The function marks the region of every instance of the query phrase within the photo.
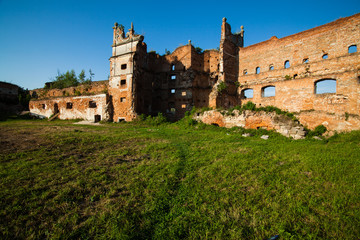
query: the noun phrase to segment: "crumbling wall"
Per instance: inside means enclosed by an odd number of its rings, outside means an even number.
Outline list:
[[[139,98],[135,76],[137,71],[135,68],[135,57],[138,51],[141,51],[144,47],[146,50],[146,45],[143,45],[143,36],[136,34],[133,25],[133,23],[125,36],[124,26],[115,23],[113,34],[112,56],[110,59],[110,68],[109,91],[113,108],[113,121],[117,122],[122,120],[131,121],[135,119],[138,115],[136,110],[137,106],[137,99]]]
[[[324,125],[328,129],[330,133],[339,132],[344,132],[354,130],[359,130],[360,124],[360,116],[356,114],[351,114],[347,113],[341,114],[335,114],[330,112],[320,111],[309,111],[302,111],[295,115],[303,125],[310,129],[315,129],[316,126],[320,125]]]
[[[63,89],[48,89],[42,88],[31,90],[30,91],[30,95],[37,99],[43,99],[56,97],[73,96],[87,95],[96,94],[107,93],[108,89],[108,84],[109,84],[108,80],[103,80],[105,81],[95,81],[87,84],[83,84],[78,86],[65,88]]]
[[[29,108],[31,113],[45,117],[49,118],[51,116],[59,112],[60,113],[58,117],[60,119],[82,119],[90,121],[111,120],[111,107],[109,104],[109,96],[106,94],[100,94],[98,95],[83,96],[65,97],[60,97],[49,99],[35,100],[31,100],[29,104]]]
[[[251,101],[260,106],[272,105],[291,112],[296,112],[313,110],[317,112],[325,112],[336,115],[338,120],[346,113],[356,115],[360,114],[360,55],[359,51],[352,53],[348,53],[348,48],[353,45],[360,46],[360,13],[313,29],[280,39],[273,37],[267,41],[244,48],[239,48],[239,76],[238,80],[240,85],[239,92],[242,104]],[[317,81],[325,79],[336,80],[336,92],[330,93],[316,94]],[[267,97],[263,95],[263,89],[268,86],[275,86],[275,96]],[[253,98],[245,98],[243,92],[247,89],[253,89]],[[303,124],[313,127],[312,121],[307,117],[301,117]],[[322,118],[322,122],[329,121],[334,121],[332,115],[325,114]],[[358,129],[360,125],[354,124],[351,129]],[[260,73],[256,73],[256,67],[260,67]],[[284,66],[288,60],[290,66]],[[334,124],[330,124],[328,128],[333,128]]]
[[[248,110],[240,112],[237,110],[235,110],[230,114],[216,110],[212,110],[196,115],[194,118],[195,120],[200,121],[206,124],[229,128],[234,127],[242,127],[248,129],[257,129],[261,128],[269,130],[274,130],[287,137],[292,137],[295,139],[300,139],[304,138],[306,133],[303,126],[301,126],[299,122],[295,121],[290,118],[286,116],[277,114],[274,112],[256,111],[252,111]]]
[[[226,22],[226,18],[223,18],[221,30],[221,37],[219,49],[219,70],[218,77],[219,81],[214,85],[210,94],[210,107],[222,107],[227,108],[235,106],[240,105],[240,101],[237,95],[237,89],[238,85],[237,82],[237,78],[239,70],[238,65],[238,47],[243,47],[243,28],[240,33],[234,34],[231,31],[231,26]]]
[[[143,71],[147,74],[147,78],[152,78],[152,104],[151,109],[153,114],[160,112],[164,113],[170,120],[177,120],[182,118],[186,111],[190,111],[194,107],[201,107],[208,106],[209,102],[209,95],[212,86],[217,80],[218,58],[218,51],[214,50],[209,50],[202,53],[197,53],[189,40],[189,44],[179,47],[172,53],[164,56],[160,56],[152,52],[147,55],[148,64]]]
[[[185,112],[195,107],[220,107],[227,108],[252,101],[258,106],[272,105],[284,110],[297,113],[301,123],[311,128],[321,124],[326,125],[329,130],[346,130],[359,129],[360,99],[360,54],[358,50],[352,53],[348,52],[349,46],[360,46],[360,14],[340,19],[334,22],[280,39],[273,37],[267,41],[243,48],[244,31],[242,26],[240,33],[232,33],[230,25],[223,19],[221,29],[221,37],[219,50],[210,50],[198,53],[191,43],[177,48],[173,53],[161,56],[153,52],[148,52],[142,36],[135,34],[133,24],[126,35],[122,25],[115,24],[112,49],[113,55],[110,59],[110,80],[97,84],[93,83],[85,90],[86,85],[73,88],[35,91],[40,99],[53,98],[54,103],[65,96],[97,94],[108,91],[113,111],[111,115],[113,121],[125,120],[129,122],[142,113],[155,115],[160,112],[164,114],[171,120],[177,120],[183,117]],[[320,93],[316,90],[318,83],[323,80],[330,80],[336,83],[336,90],[331,93]],[[275,89],[273,96],[268,96],[265,90],[270,86]],[[252,91],[252,96],[246,93]]]

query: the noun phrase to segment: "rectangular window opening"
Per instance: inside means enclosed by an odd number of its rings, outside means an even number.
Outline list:
[[[92,101],[89,101],[89,108],[96,108],[97,107],[96,102]]]
[[[183,91],[182,94],[182,96],[186,96],[186,91]]]
[[[72,109],[73,105],[71,102],[67,102],[69,103],[66,103],[66,109]]]
[[[125,97],[121,97],[123,98],[120,98],[120,102],[126,102],[126,98]]]
[[[122,64],[121,67],[122,70],[125,70],[127,68],[127,64]]]
[[[126,79],[122,79],[120,82],[120,85],[123,85],[121,86],[126,85]]]
[[[101,120],[101,115],[94,115],[94,120],[95,124],[96,122],[100,122]]]

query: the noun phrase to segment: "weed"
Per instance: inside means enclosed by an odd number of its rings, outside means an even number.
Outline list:
[[[225,91],[227,87],[226,83],[222,81],[221,80],[217,86],[217,90],[219,94],[220,92],[220,94],[224,92],[222,91]]]
[[[291,76],[287,75],[285,75],[285,79],[287,80],[291,80],[293,78]]]

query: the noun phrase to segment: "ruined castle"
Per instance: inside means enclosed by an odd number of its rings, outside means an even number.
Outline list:
[[[311,128],[322,124],[333,130],[342,131],[360,129],[360,55],[358,49],[360,42],[360,13],[312,29],[279,39],[275,36],[264,42],[244,47],[244,30],[234,34],[225,17],[222,21],[219,50],[206,50],[200,53],[190,42],[186,45],[179,47],[170,54],[161,56],[153,52],[148,52],[143,36],[135,33],[133,24],[126,34],[123,26],[115,23],[113,31],[112,55],[110,59],[110,76],[108,80],[71,88],[46,90],[37,88],[32,92],[38,97],[30,102],[30,112],[48,117],[59,112],[59,119],[71,119],[80,118],[95,121],[106,120],[117,121],[131,121],[141,114],[155,115],[160,112],[167,116],[170,120],[177,120],[183,117],[185,112],[195,107],[228,108],[251,101],[258,106],[266,106],[271,105],[290,112],[294,112],[302,124]]]

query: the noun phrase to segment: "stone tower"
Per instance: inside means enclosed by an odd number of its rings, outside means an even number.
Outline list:
[[[134,74],[135,64],[134,58],[137,52],[142,45],[143,37],[144,36],[135,34],[133,25],[131,22],[131,27],[125,36],[124,26],[115,23],[113,30],[112,56],[110,61],[109,95],[112,96],[113,114],[113,121],[117,122],[123,120],[130,121],[137,117],[136,110],[136,83]]]
[[[221,32],[221,37],[219,49],[219,78],[218,82],[214,85],[213,90],[211,93],[210,99],[212,99],[209,104],[210,107],[224,107],[228,108],[233,106],[240,105],[239,99],[237,95],[237,90],[238,86],[237,84],[239,71],[238,66],[238,62],[239,58],[238,56],[239,48],[243,48],[243,43],[244,31],[242,26],[241,31],[233,34],[231,31],[231,26],[227,23],[227,19],[223,17],[222,21]],[[218,87],[221,83],[224,86],[226,86],[223,92],[218,92]]]

